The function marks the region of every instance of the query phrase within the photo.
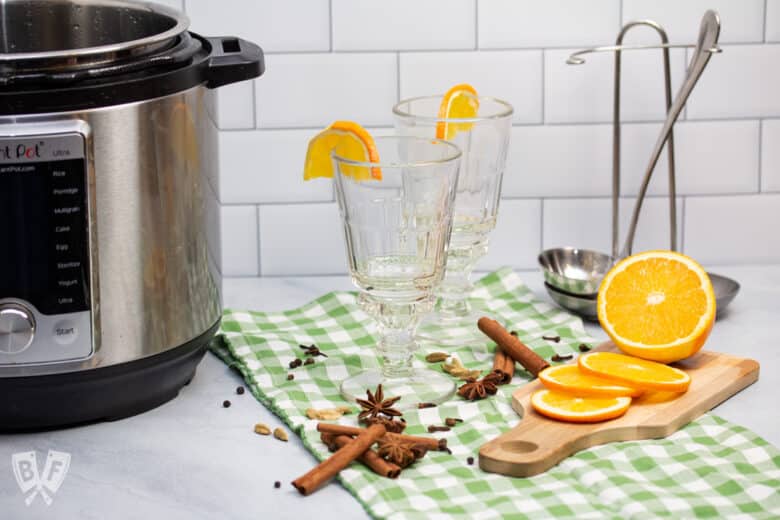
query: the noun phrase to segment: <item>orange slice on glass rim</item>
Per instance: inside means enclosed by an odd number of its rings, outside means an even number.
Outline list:
[[[304,180],[309,180],[315,178],[334,178],[334,167],[330,152],[335,150],[340,156],[354,161],[368,163],[379,163],[379,155],[373,138],[367,130],[357,123],[350,121],[336,121],[318,134],[309,141],[304,168]],[[342,169],[343,173],[357,180],[382,180],[381,169],[377,167],[367,167],[343,164]]]
[[[585,373],[575,364],[568,364],[550,367],[539,373],[539,380],[546,388],[558,392],[562,392],[581,397],[637,397],[642,394],[642,389],[621,385],[613,381]]]
[[[477,117],[479,108],[479,101],[477,93],[474,87],[468,84],[461,84],[451,87],[444,96],[440,105],[438,117],[441,119],[472,119]],[[436,126],[436,137],[439,139],[451,139],[459,132],[469,131],[474,124],[470,122],[461,122],[439,121]]]
[[[605,277],[598,292],[597,305],[599,322],[616,345],[625,353],[646,359],[668,363],[689,357],[702,348],[712,328],[716,313],[716,303],[712,284],[705,270],[690,257],[671,251],[650,251],[628,257],[614,266]]]
[[[609,352],[595,352],[580,356],[578,360],[578,366],[585,373],[611,380],[617,383],[642,389],[681,393],[687,391],[691,381],[690,376],[684,371],[664,364],[635,357]]]
[[[560,392],[544,389],[533,393],[530,401],[532,406],[538,413],[554,419],[569,422],[586,423],[599,422],[620,417],[626,412],[633,400],[629,397],[579,397]]]

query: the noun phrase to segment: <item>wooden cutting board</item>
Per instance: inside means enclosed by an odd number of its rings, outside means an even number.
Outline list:
[[[526,384],[513,393],[512,406],[522,419],[516,427],[482,446],[479,455],[479,465],[485,471],[520,477],[527,477],[542,473],[565,458],[585,448],[610,442],[666,437],[756,381],[759,375],[759,364],[753,360],[710,351],[702,351],[690,358],[672,365],[689,372],[692,379],[689,391],[683,394],[654,393],[635,399],[628,411],[620,418],[600,423],[588,424],[566,423],[547,418],[534,411],[529,402],[531,394],[544,386],[537,380]],[[618,351],[611,343],[606,343],[593,350]]]

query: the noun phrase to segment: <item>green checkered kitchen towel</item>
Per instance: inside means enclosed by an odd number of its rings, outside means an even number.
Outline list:
[[[582,451],[542,474],[529,478],[514,478],[483,472],[475,465],[467,465],[467,457],[476,457],[480,446],[515,425],[519,419],[510,406],[511,393],[528,379],[520,370],[511,384],[500,387],[497,396],[472,403],[457,397],[436,408],[405,411],[408,434],[426,434],[427,425],[442,424],[445,417],[461,417],[464,422],[444,434],[453,453],[431,452],[394,480],[379,477],[358,463],[340,473],[339,479],[373,517],[397,519],[490,518],[653,518],[657,517],[780,518],[780,452],[752,432],[708,413],[666,439],[612,443]],[[225,310],[222,342],[215,344],[214,352],[241,372],[254,395],[301,436],[305,445],[320,461],[330,455],[315,429],[317,421],[305,417],[306,408],[327,408],[345,404],[338,391],[338,382],[362,370],[379,366],[374,348],[376,333],[371,319],[357,306],[355,292],[332,292],[294,311],[270,313]],[[536,299],[515,273],[505,268],[479,280],[471,297],[475,304],[520,333],[525,342],[545,359],[554,354],[577,354],[579,343],[593,344],[579,320]],[[453,349],[466,367],[490,370],[492,358],[488,339],[483,344]],[[297,368],[292,382],[286,379],[289,361],[303,355],[298,345],[315,343],[328,357],[318,357],[316,363]],[[425,353],[440,349],[422,347],[416,362],[423,366]],[[549,333],[562,337],[558,344],[540,338]],[[354,413],[339,420],[344,424],[357,425]]]

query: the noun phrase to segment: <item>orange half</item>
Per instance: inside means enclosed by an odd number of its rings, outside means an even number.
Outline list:
[[[439,110],[438,118],[443,119],[472,119],[477,117],[479,108],[479,99],[475,88],[468,84],[459,84],[449,89],[443,98]],[[451,139],[459,132],[469,131],[474,124],[469,122],[458,123],[446,121],[438,121],[436,127],[436,137],[439,139]]]
[[[531,405],[538,413],[554,419],[568,422],[585,423],[599,422],[620,417],[627,411],[632,401],[631,397],[580,397],[544,389],[534,393],[531,398]]]
[[[548,368],[539,373],[539,380],[545,387],[553,391],[566,393],[582,397],[637,397],[643,393],[641,389],[620,385],[613,381],[582,372],[576,364],[560,365]]]
[[[650,251],[628,257],[615,265],[605,277],[598,292],[597,305],[599,322],[616,345],[625,353],[646,359],[667,363],[677,361],[693,355],[702,348],[713,326],[716,313],[716,301],[711,281],[703,268],[689,257],[672,251]]]
[[[334,167],[330,152],[335,150],[340,156],[357,162],[372,163],[379,163],[379,155],[373,138],[370,133],[357,123],[350,121],[336,121],[309,141],[304,168],[304,180],[309,180],[315,178],[334,178]],[[382,180],[381,169],[377,167],[367,167],[343,164],[342,169],[343,173],[357,180]]]
[[[622,354],[607,352],[594,352],[579,357],[578,366],[584,373],[611,380],[619,384],[627,385],[646,390],[655,390],[665,392],[686,392],[692,380],[687,373],[679,369],[660,363]]]

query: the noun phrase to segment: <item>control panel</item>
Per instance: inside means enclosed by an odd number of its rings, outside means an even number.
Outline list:
[[[65,361],[85,358],[92,354],[89,210],[87,188],[86,138],[79,132],[0,137],[0,273],[0,366]]]

